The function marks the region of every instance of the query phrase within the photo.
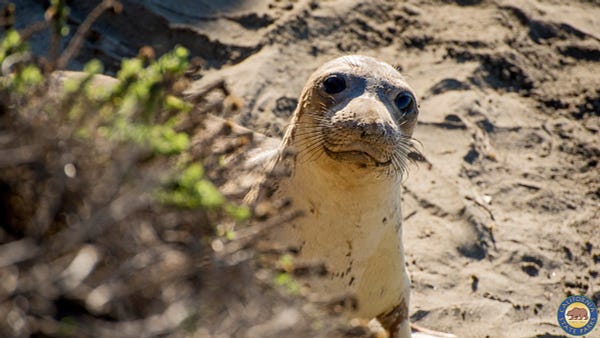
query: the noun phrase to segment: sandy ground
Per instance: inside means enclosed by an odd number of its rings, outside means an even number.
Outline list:
[[[121,57],[135,55],[139,47],[149,43],[159,52],[181,42],[205,62],[197,88],[221,79],[244,104],[240,112],[224,116],[270,136],[280,137],[296,104],[299,93],[308,75],[323,62],[341,55],[355,53],[377,57],[399,67],[419,96],[421,113],[414,137],[420,140],[427,162],[412,168],[405,182],[404,206],[405,224],[404,238],[412,281],[411,319],[422,326],[453,333],[461,337],[563,337],[555,319],[559,303],[569,294],[585,294],[600,305],[600,26],[600,3],[596,1],[479,1],[475,0],[439,1],[298,1],[274,0],[224,1],[217,6],[210,1],[124,2],[124,11],[119,18],[104,18],[94,27],[99,33],[89,41],[79,60],[98,55],[109,67]],[[81,17],[92,7],[73,4],[73,18]],[[599,327],[588,337],[600,337]]]
[[[600,6],[591,2],[481,1],[410,1],[406,3],[379,1],[364,3],[360,1],[282,2],[255,2],[256,17],[268,18],[262,27],[239,27],[242,16],[233,19],[224,17],[195,26],[213,39],[254,49],[241,61],[209,71],[198,85],[222,78],[245,103],[241,114],[227,116],[250,128],[279,137],[297,101],[297,95],[311,71],[330,58],[349,53],[373,55],[399,67],[420,97],[421,116],[414,136],[421,141],[428,162],[412,169],[405,183],[404,207],[406,252],[413,284],[411,312],[413,320],[423,326],[454,333],[461,337],[547,337],[563,334],[555,319],[558,305],[568,294],[585,294],[600,303],[600,134]],[[600,337],[599,330],[589,336]]]

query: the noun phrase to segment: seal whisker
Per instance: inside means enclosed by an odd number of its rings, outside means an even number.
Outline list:
[[[306,142],[310,142],[315,139],[319,138],[323,138],[324,140],[324,136],[322,133],[318,132],[304,132],[306,133],[295,134],[296,137],[294,141],[297,144],[306,144]]]
[[[315,155],[316,153],[318,159],[319,156],[320,158],[320,154],[324,153],[321,146],[320,142],[317,143],[319,144],[316,144],[307,149],[307,150],[300,153],[301,159],[305,162],[309,162],[315,160],[316,160]]]
[[[299,153],[299,157],[300,155],[304,160],[305,161],[309,161],[313,160],[313,155],[316,153],[323,152],[322,147],[323,138],[318,138],[312,141],[315,141],[312,143],[306,144],[303,148]]]
[[[312,152],[316,148],[321,147],[322,143],[323,143],[323,139],[319,138],[314,138],[316,139],[307,140],[304,142],[298,144],[298,145],[301,149],[298,154],[307,154]]]
[[[309,156],[303,159],[303,163],[319,160],[324,153],[325,155],[325,152],[321,150],[316,150],[318,151],[313,151],[313,152],[309,154]]]
[[[315,117],[315,121],[317,125],[319,125],[323,127],[327,127],[332,125],[332,124],[331,120],[327,117],[321,116],[317,117]]]
[[[294,136],[297,139],[301,137],[313,135],[321,135],[322,133],[321,131],[316,129],[311,130],[305,129],[307,130],[297,130]]]
[[[401,156],[398,156],[398,153],[393,153],[391,159],[393,166],[393,168],[396,173],[400,175],[403,175],[405,168],[404,161],[403,161]],[[393,172],[390,172],[390,176],[392,173]]]

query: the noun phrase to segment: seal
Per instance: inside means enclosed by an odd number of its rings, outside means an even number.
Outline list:
[[[283,139],[268,169],[272,172],[286,172],[271,185],[275,199],[289,199],[293,207],[303,211],[303,216],[270,231],[263,240],[281,247],[295,248],[297,264],[324,264],[328,278],[308,285],[316,293],[329,296],[353,294],[356,301],[355,316],[370,319],[376,317],[391,337],[410,338],[411,330],[408,315],[410,295],[410,282],[406,268],[402,240],[401,183],[413,154],[419,154],[412,136],[419,112],[416,96],[402,75],[390,65],[370,57],[353,55],[338,58],[324,64],[311,75],[302,91],[299,102]],[[253,191],[248,199],[260,198],[261,192]],[[268,189],[263,185],[260,190]]]

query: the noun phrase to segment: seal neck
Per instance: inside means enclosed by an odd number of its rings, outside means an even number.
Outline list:
[[[388,175],[349,164],[347,166],[337,161],[334,166],[323,167],[322,163],[312,162],[296,166],[293,174],[288,183],[290,185],[288,190],[297,196],[303,196],[308,200],[299,202],[308,204],[309,209],[316,205],[322,210],[335,210],[335,214],[347,212],[348,216],[357,215],[359,222],[371,217],[381,220],[385,219],[396,223],[401,222],[400,202],[401,194],[401,175]]]

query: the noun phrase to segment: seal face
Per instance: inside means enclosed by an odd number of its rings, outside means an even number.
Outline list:
[[[411,135],[418,115],[418,107],[414,93],[397,70],[387,64],[372,58],[363,56],[347,56],[336,59],[325,64],[312,75],[303,91],[299,108],[296,115],[297,120],[288,141],[289,147],[294,145],[301,158],[321,160],[322,154],[335,161],[371,169],[377,166],[379,171],[401,175],[406,170],[407,153],[415,151]]]
[[[557,312],[557,319],[560,327],[568,334],[576,336],[581,336],[590,333],[594,328],[598,321],[598,311],[596,306],[592,300],[582,295],[568,297],[561,303]]]

